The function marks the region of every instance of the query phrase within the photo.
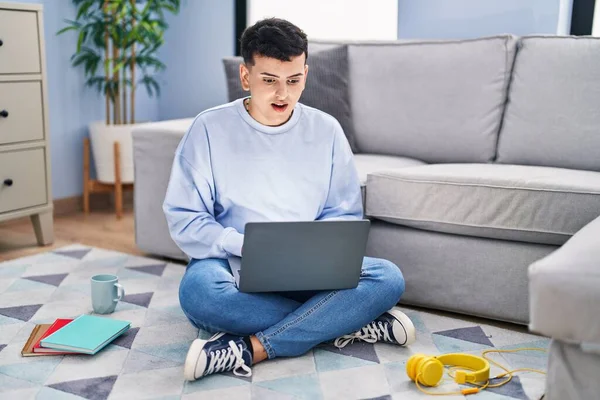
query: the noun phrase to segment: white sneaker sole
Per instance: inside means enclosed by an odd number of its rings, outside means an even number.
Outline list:
[[[185,362],[184,369],[184,378],[188,381],[193,381],[197,379],[196,375],[196,371],[198,366],[199,359],[203,348],[208,341],[208,340],[195,339],[192,343],[188,351]]]
[[[413,323],[408,316],[404,313],[397,307],[394,307],[387,312],[394,316],[398,320],[399,320],[402,325],[406,339],[405,343],[398,343],[402,346],[406,346],[410,345],[416,341],[416,329]]]

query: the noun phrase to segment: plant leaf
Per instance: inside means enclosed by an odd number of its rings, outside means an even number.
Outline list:
[[[86,85],[93,88],[107,96],[113,101],[118,92],[119,85],[136,86],[125,74],[119,74],[121,79],[113,80],[113,74],[133,67],[141,72],[142,77],[137,83],[144,85],[151,96],[160,94],[160,84],[151,74],[165,70],[166,66],[159,58],[158,51],[164,43],[164,33],[168,26],[165,17],[167,12],[177,14],[180,10],[181,0],[107,0],[71,0],[76,9],[75,20],[65,20],[65,26],[58,31],[57,35],[72,31],[78,34],[74,53],[71,57],[72,66],[83,68],[86,79]],[[107,34],[111,44],[117,50],[116,54],[105,52],[105,40]],[[135,58],[131,55],[134,47],[136,52]]]

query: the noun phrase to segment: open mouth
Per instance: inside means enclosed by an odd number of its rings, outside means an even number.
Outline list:
[[[278,112],[283,112],[288,108],[288,104],[280,103],[273,103],[271,104],[274,110]]]

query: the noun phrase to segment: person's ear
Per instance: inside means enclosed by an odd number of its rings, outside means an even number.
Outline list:
[[[242,85],[242,89],[245,91],[250,91],[250,87],[249,76],[250,73],[248,67],[243,63],[241,63],[239,68],[241,85]]]

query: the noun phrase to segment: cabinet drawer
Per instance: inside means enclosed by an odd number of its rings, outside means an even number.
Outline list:
[[[44,138],[42,104],[41,82],[36,81],[34,82],[0,82],[0,144],[29,141],[34,140],[40,140]]]
[[[43,148],[0,153],[0,213],[45,204],[47,203],[45,156]]]
[[[0,39],[3,43],[0,47],[0,74],[36,73],[40,73],[41,69],[40,64],[40,51],[38,41],[38,36],[37,13],[29,11],[17,11],[0,9]]]

